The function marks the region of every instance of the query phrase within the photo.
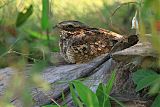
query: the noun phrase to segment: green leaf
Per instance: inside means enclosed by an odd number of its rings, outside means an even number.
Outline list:
[[[30,6],[27,10],[26,13],[19,12],[16,20],[16,27],[20,27],[26,20],[27,22],[27,20],[31,15],[33,12],[33,6],[31,4]]]
[[[49,24],[49,20],[48,16],[49,12],[49,0],[42,0],[42,20],[41,21],[42,29],[45,30],[48,28]]]
[[[155,99],[151,106],[152,107],[160,107],[160,93]]]
[[[118,104],[121,106],[119,107],[126,107],[123,103],[117,100],[116,98],[109,96],[110,99],[114,101]]]
[[[75,80],[71,83],[73,83],[80,98],[87,107],[99,107],[99,104],[98,99],[95,93],[86,86],[81,83],[80,81],[76,80]]]
[[[105,91],[106,95],[109,95],[107,96],[106,96],[106,100],[105,103],[109,106],[107,107],[111,107],[111,106],[109,98],[110,93],[114,84],[115,79],[116,75],[116,71],[114,70],[111,75],[111,76],[106,85]]]
[[[66,102],[64,92],[62,89],[62,98],[63,102]],[[62,106],[67,107],[67,104],[66,103]]]
[[[116,72],[117,71],[113,71],[111,75],[111,77],[108,81],[107,85],[105,87],[101,82],[99,85],[97,89],[96,94],[98,98],[100,107],[111,107],[110,100],[109,99],[109,95],[111,91],[115,80]]]
[[[156,76],[152,75],[147,77],[146,77],[139,81],[136,88],[136,92],[137,91],[143,90],[142,89],[147,87],[153,84],[157,78]]]
[[[99,107],[111,107],[110,100],[106,100],[107,97],[105,93],[105,88],[104,84],[100,83],[96,91],[96,94],[98,98],[99,103]]]
[[[41,34],[35,31],[33,31],[29,29],[25,30],[26,33],[27,31],[28,35],[29,33],[31,37],[44,40],[47,40],[47,35]],[[57,38],[55,37],[50,37],[51,40],[56,41],[57,41]]]
[[[158,80],[159,75],[158,74],[151,70],[148,70],[142,69],[140,70],[139,70],[134,73],[133,74],[133,80],[136,85],[137,85],[136,90],[136,91],[140,91],[140,90],[153,84],[156,80],[157,78]]]
[[[149,7],[150,7],[153,2],[152,0],[145,0],[144,3],[143,7],[146,11],[148,8]]]
[[[28,89],[28,87],[31,87],[27,84],[25,84],[25,88],[23,90],[22,96],[24,96],[20,99],[22,100],[24,105],[27,107],[31,107],[32,105],[32,97]]]
[[[160,93],[160,76],[159,79],[156,80],[156,81],[150,89],[149,92],[149,94],[153,95],[158,93],[159,91]]]
[[[102,106],[105,100],[104,89],[103,90],[104,86],[102,83],[100,83],[96,91],[96,94],[99,102],[99,106],[105,107],[103,106]]]
[[[133,73],[133,79],[134,83],[138,83],[141,79],[151,75],[155,75],[156,77],[157,73],[152,70],[144,69],[139,69],[141,70],[137,70],[137,71]]]
[[[108,94],[109,95],[111,91],[114,84],[115,79],[116,75],[116,71],[114,70],[111,75],[111,77],[108,81],[106,87],[106,91],[105,89],[106,94]]]
[[[0,44],[0,56],[7,51],[7,49],[4,44],[3,45],[1,41]]]
[[[79,107],[83,107],[83,105],[79,99],[78,99],[76,94],[73,88],[73,85],[70,83],[69,82],[70,90],[74,104]]]

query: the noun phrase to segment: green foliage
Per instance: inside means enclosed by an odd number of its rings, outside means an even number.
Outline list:
[[[137,91],[143,90],[142,89],[147,87],[151,87],[149,93],[151,94],[155,94],[160,92],[160,74],[157,74],[155,71],[146,69],[141,69],[133,73],[133,80],[136,85],[137,85],[136,90]],[[154,101],[151,107],[159,107],[160,105],[160,101],[159,103],[160,99],[160,95],[157,95],[157,96]]]
[[[109,95],[113,86],[115,78],[116,73],[114,70],[113,72],[110,79],[108,81],[106,87],[104,84],[100,83],[96,92],[97,98],[98,96],[99,103],[100,105],[98,106],[103,107],[107,107],[105,106],[110,107],[111,107],[111,105],[109,99]]]
[[[137,70],[137,72],[134,72],[133,75],[133,79],[135,83],[137,83],[142,79],[151,75],[153,75],[157,76],[157,72],[156,74],[154,71],[146,69],[139,69],[141,70]]]
[[[42,18],[41,22],[43,30],[46,30],[48,28],[49,22],[48,14],[49,10],[49,0],[42,0]]]
[[[32,16],[33,10],[33,6],[31,4],[30,6],[25,13],[21,12],[19,12],[16,20],[16,27],[20,27],[26,20],[27,22],[27,20],[30,16],[31,14]]]
[[[84,85],[80,82],[81,81],[75,80],[71,82],[73,83],[78,94],[80,98],[87,107],[99,107],[99,104],[98,99],[95,93],[88,88],[88,87]]]
[[[103,103],[106,103],[108,107],[111,107],[109,99],[109,97],[108,97],[111,91],[114,84],[115,79],[116,75],[116,71],[113,71],[111,75],[111,77],[108,81],[106,87],[104,89],[104,94],[106,94],[108,95],[104,97],[107,97],[105,98],[105,102]],[[105,105],[103,106],[105,107]]]
[[[32,67],[30,70],[30,71],[32,75],[32,77],[29,81],[29,83],[32,87],[32,85],[35,86],[40,87],[45,91],[49,90],[50,88],[50,87],[49,83],[44,80],[43,79],[40,74],[40,72],[41,72],[46,68],[47,64],[45,61],[38,61],[40,62],[36,62]]]
[[[83,105],[82,103],[83,101],[84,105],[86,105],[88,107],[111,107],[110,100],[110,98],[116,102],[121,106],[124,107],[124,105],[115,99],[109,96],[114,83],[115,78],[116,74],[116,71],[113,71],[109,80],[108,79],[108,83],[105,85],[101,83],[99,84],[95,94],[89,87],[88,87],[82,84],[83,83],[77,80],[72,81],[70,84],[70,89],[72,97],[74,104],[78,106],[79,107],[83,107]],[[74,89],[73,87],[75,87],[75,91]],[[80,99],[78,97],[79,95]],[[82,102],[81,101],[82,100]]]
[[[105,85],[101,83],[100,83],[96,92],[96,94],[98,98],[99,102],[99,106],[102,107],[111,107],[110,101],[108,96],[110,95],[106,94],[105,89],[106,91],[105,86]]]
[[[110,94],[112,87],[113,87],[116,75],[116,71],[113,71],[109,80],[108,81],[106,85],[105,85],[101,83],[99,85],[97,89],[96,94],[98,98],[99,102],[100,105],[98,106],[103,107],[111,107],[110,100],[111,99],[121,106],[121,107],[125,107],[123,104],[114,98],[110,96]]]
[[[159,53],[160,53],[160,48],[159,50],[160,42],[159,32],[160,26],[159,28],[160,12],[160,8],[159,3],[160,5],[160,0],[143,0],[145,1],[140,3],[142,4],[139,6],[140,15],[139,13],[140,17],[140,28],[141,38],[142,36],[145,41],[146,37],[144,36],[147,32],[148,33],[152,35],[150,41],[151,42],[154,49]]]
[[[150,0],[144,0],[143,6],[142,9],[142,15],[146,16],[148,12],[154,12],[150,15],[153,16],[149,18],[151,18],[155,17],[155,19],[160,19],[160,9],[159,11],[160,7],[159,9],[160,1],[160,0],[152,0],[154,1]],[[148,21],[152,20],[153,19],[148,19]],[[151,8],[148,8],[149,7]],[[145,11],[144,12],[144,10],[145,10]]]
[[[29,90],[28,89],[28,88],[30,84],[27,84],[24,89],[22,95],[23,96],[22,99],[23,105],[25,105],[26,107],[30,107],[34,104],[30,102],[32,102],[32,97]]]
[[[43,40],[47,40],[47,35],[41,34],[39,32],[33,31],[29,29],[28,29],[26,30],[25,30],[30,36],[34,38]],[[57,38],[55,37],[50,37],[50,40],[54,41],[52,42],[57,41]]]
[[[116,75],[116,71],[114,70],[111,75],[111,77],[107,83],[105,90],[106,94],[108,94],[109,95],[111,91],[114,84],[115,79]]]
[[[22,56],[28,57],[29,63],[33,63],[38,60],[44,60],[44,56],[45,56],[45,60],[50,59],[48,55],[45,53],[55,52],[59,51],[58,43],[58,39],[59,35],[54,31],[52,30],[52,26],[56,24],[58,22],[65,20],[78,20],[83,22],[89,25],[96,27],[110,28],[110,19],[112,19],[112,24],[118,28],[119,27],[123,28],[127,24],[123,25],[123,18],[126,14],[126,12],[133,13],[129,11],[132,6],[131,4],[127,9],[124,5],[124,8],[120,9],[114,16],[110,17],[111,11],[109,10],[114,10],[119,3],[112,4],[115,2],[108,1],[98,0],[100,1],[84,0],[75,1],[65,0],[66,1],[60,0],[55,1],[43,0],[35,1],[25,0],[27,1],[22,1],[20,5],[16,8],[17,4],[14,1],[7,5],[7,3],[0,11],[0,19],[3,19],[2,22],[4,25],[15,26],[19,27],[18,29],[13,27],[15,29],[16,33],[17,34],[13,35],[8,34],[8,29],[6,32],[6,26],[1,26],[5,28],[0,34],[3,36],[0,41],[4,46],[3,45],[1,51],[2,51],[0,55],[6,55],[4,51],[4,47],[7,48],[8,45],[16,40],[17,37],[24,37],[23,40],[28,43],[28,55],[24,55]],[[23,45],[22,39],[19,44],[18,42],[18,46],[17,44],[14,49],[17,53],[21,53],[19,49],[20,45]],[[7,64],[2,64],[7,62],[6,61],[5,59],[0,62],[1,66],[7,66]],[[21,12],[16,11],[23,6],[23,11],[25,8],[25,11]],[[128,23],[124,31],[127,31],[126,28],[130,28],[128,26],[130,24],[129,20]],[[3,0],[3,2],[7,2],[10,0]],[[79,5],[77,6],[77,2],[79,2]],[[11,13],[7,14],[9,10],[10,12]],[[22,0],[16,0],[19,2]],[[11,39],[11,42],[7,42],[5,41],[10,41]],[[127,21],[128,20],[128,16],[127,15]]]
[[[141,70],[136,71],[138,72],[133,73],[133,80],[136,85],[137,85],[136,90],[137,91],[143,90],[142,89],[152,85],[156,83],[156,81],[157,83],[160,77],[160,75],[159,75],[153,71],[151,70],[139,69]]]
[[[96,91],[96,93],[99,103],[99,107],[107,107],[105,106],[109,107],[110,107],[110,105],[108,106],[108,104],[106,102],[106,95],[104,94],[105,90],[104,92],[105,88],[104,90],[105,87],[104,84],[100,83]]]
[[[75,91],[74,90],[73,85],[70,83],[69,83],[71,95],[72,97],[72,99],[75,105],[79,107],[83,107],[83,105],[79,99],[78,98]]]
[[[154,101],[151,107],[160,107],[160,94],[158,95],[157,96]]]
[[[47,64],[45,61],[38,61],[40,62],[36,62],[32,67],[31,72],[34,73],[38,73],[44,70]]]

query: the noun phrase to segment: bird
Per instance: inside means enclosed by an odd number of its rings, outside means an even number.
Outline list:
[[[102,28],[97,28],[91,27],[79,21],[71,20],[66,20],[68,21],[63,21],[55,25],[53,28],[57,28],[59,29],[60,37],[59,41],[60,53],[65,60],[70,63],[75,63],[77,64],[82,63],[86,63],[91,61],[95,58],[103,54],[109,53],[114,45],[118,42],[124,39],[124,36],[121,35],[112,31],[107,30]]]

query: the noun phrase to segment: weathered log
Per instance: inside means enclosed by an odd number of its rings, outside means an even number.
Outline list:
[[[88,83],[92,85],[92,81],[90,79],[92,78],[94,84],[96,83],[97,85],[104,77],[102,76],[106,76],[105,72],[109,70],[111,66],[112,60],[110,60],[107,62],[103,64],[98,64],[98,66],[97,67],[97,62],[100,63],[98,62],[102,60],[98,60],[98,61],[93,62],[86,64],[81,64],[65,65],[57,67],[50,67],[44,70],[44,71],[42,74],[43,79],[51,84],[52,90],[48,91],[49,92],[44,92],[39,88],[33,88],[32,90],[33,100],[35,101],[35,105],[42,105],[47,104],[51,102],[51,98],[57,99],[58,100],[60,98],[62,90],[63,92],[68,91],[68,86],[67,81],[70,81],[76,79],[87,77],[87,76],[92,74],[95,72],[94,76],[91,76]],[[15,72],[16,71],[11,68],[7,68],[0,70],[0,74],[3,78],[0,82],[0,83],[2,87],[0,87],[0,95],[2,96],[4,94],[6,86],[8,85],[9,80],[11,77]],[[56,83],[60,81],[66,81],[66,83],[60,84],[58,84]],[[16,100],[12,101],[15,102]],[[100,79],[101,77],[102,79]],[[95,92],[95,89],[94,90]]]
[[[112,70],[116,69],[117,73],[116,82],[112,91],[111,95],[121,101],[129,102],[133,101],[134,102],[139,101],[137,102],[143,103],[147,107],[149,99],[141,97],[134,89],[135,87],[131,78],[131,74],[137,69],[140,68],[143,61],[146,57],[150,57],[154,59],[157,57],[155,52],[152,47],[150,43],[139,43],[137,44],[124,50],[112,53],[112,58],[110,58],[110,55],[104,55],[99,58],[98,59],[88,63],[84,64],[80,64],[62,65],[57,67],[53,66],[49,67],[43,71],[41,75],[42,75],[43,79],[47,81],[51,86],[50,90],[46,92],[40,89],[35,87],[31,89],[31,93],[33,97],[34,105],[34,106],[38,107],[39,106],[48,104],[52,102],[51,99],[53,99],[59,103],[59,104],[63,104],[66,103],[71,107],[73,106],[69,92],[69,88],[67,82],[75,79],[86,78],[82,81],[86,84],[95,92],[97,87],[100,82],[105,83],[106,83],[109,77]],[[12,75],[14,75],[15,71],[11,68],[7,67],[9,68],[1,69],[0,72],[1,79],[0,82],[0,97],[2,98],[5,92],[5,90],[7,86]],[[18,107],[23,107],[23,105],[20,99],[16,98],[15,99],[11,99],[11,102]],[[64,92],[66,96],[66,100],[65,102],[61,100],[61,95],[62,91]],[[58,84],[56,83],[60,81],[67,81],[64,83]]]

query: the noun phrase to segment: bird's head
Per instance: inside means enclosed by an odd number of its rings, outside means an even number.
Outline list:
[[[52,28],[57,28],[61,30],[69,31],[73,31],[85,28],[89,27],[88,26],[81,22],[77,21],[70,20],[68,21],[63,21],[59,23],[55,26]]]

